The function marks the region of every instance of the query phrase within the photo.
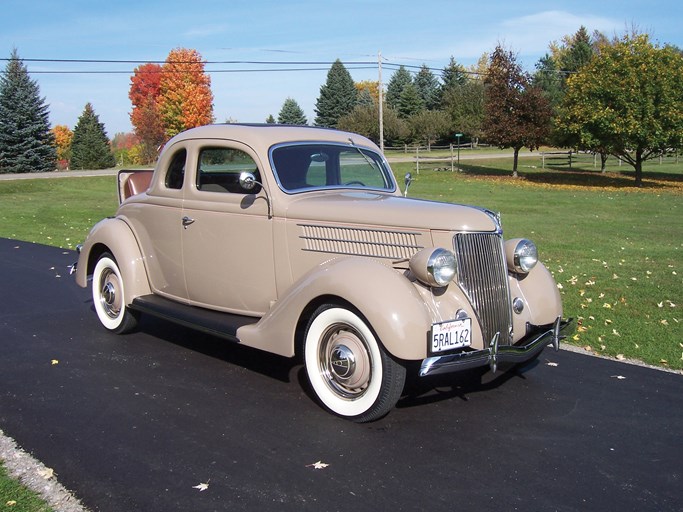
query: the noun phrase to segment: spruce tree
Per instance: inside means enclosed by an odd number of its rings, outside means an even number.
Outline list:
[[[50,129],[48,106],[40,96],[38,84],[29,77],[27,69],[19,58],[16,48],[14,49],[4,72],[0,77],[0,173],[21,173],[54,171],[56,167],[56,149],[54,145],[54,137]]]
[[[398,107],[397,109],[399,117],[406,119],[424,110],[425,105],[417,89],[414,84],[410,83],[403,90],[399,99]]]
[[[114,158],[103,124],[99,122],[99,119],[90,103],[87,103],[74,129],[72,148],[71,169],[102,169],[112,167],[116,164]]]
[[[303,111],[297,102],[291,98],[287,98],[283,104],[278,116],[278,124],[297,125],[307,125],[307,119]]]
[[[416,76],[413,83],[422,99],[425,107],[430,110],[438,109],[440,99],[439,82],[435,76],[427,66],[423,64],[419,72]]]
[[[388,105],[393,109],[398,110],[401,95],[406,86],[413,83],[411,73],[406,70],[404,66],[400,66],[398,70],[393,74],[387,85],[387,91],[386,100]]]
[[[338,58],[333,64],[327,75],[327,81],[320,89],[320,95],[316,103],[315,111],[317,115],[314,123],[318,126],[329,127],[336,127],[338,122],[341,117],[350,113],[356,105],[358,93],[351,76]]]

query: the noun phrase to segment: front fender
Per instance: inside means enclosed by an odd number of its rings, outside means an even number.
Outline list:
[[[88,286],[88,278],[92,273],[99,257],[105,252],[112,253],[120,269],[124,283],[125,295],[125,303],[130,304],[135,297],[152,293],[149,284],[142,255],[136,239],[127,223],[117,218],[107,218],[96,224],[87,237],[80,252],[75,279],[77,284],[84,288]]]
[[[376,261],[354,257],[340,257],[328,261],[310,271],[292,285],[286,293],[258,323],[241,327],[237,332],[238,339],[245,344],[290,357],[295,354],[297,327],[302,316],[312,304],[340,299],[353,305],[366,319],[388,352],[398,358],[406,360],[416,360],[424,357],[428,331],[431,324],[431,318],[423,300],[413,284],[399,272]]]
[[[539,262],[527,275],[511,277],[509,281],[512,298],[521,297],[526,305],[521,313],[513,315],[513,325],[516,341],[526,335],[526,324],[539,325],[546,325],[551,324],[559,317],[563,316],[562,300],[556,283],[551,274],[545,266]]]

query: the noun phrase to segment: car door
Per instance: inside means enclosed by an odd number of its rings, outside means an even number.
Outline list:
[[[121,210],[121,215],[133,230],[141,248],[153,293],[176,300],[187,301],[188,297],[185,282],[181,248],[182,222],[181,224],[186,164],[188,156],[187,148],[181,143],[169,150],[158,166],[158,173],[145,197],[127,202]]]
[[[276,298],[272,221],[269,217],[269,199],[260,186],[248,192],[239,185],[239,175],[245,171],[253,173],[261,181],[256,154],[246,146],[235,142],[216,143],[196,148],[196,159],[191,173],[193,181],[186,189],[183,213],[184,226],[182,236],[185,277],[189,299],[194,304],[235,313],[261,316]]]

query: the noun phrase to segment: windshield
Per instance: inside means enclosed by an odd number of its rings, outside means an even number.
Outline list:
[[[379,154],[364,148],[355,146],[326,143],[306,143],[278,146],[271,150],[271,162],[278,181],[282,189],[288,192],[296,192],[314,188],[353,188],[394,191],[395,187],[391,173]]]

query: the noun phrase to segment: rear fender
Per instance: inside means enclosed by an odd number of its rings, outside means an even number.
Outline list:
[[[258,323],[238,328],[237,335],[242,343],[289,357],[296,353],[297,334],[302,335],[309,316],[315,308],[324,303],[350,304],[366,319],[388,352],[400,359],[409,360],[421,359],[426,355],[427,333],[431,325],[431,317],[423,300],[413,284],[399,272],[376,261],[354,257],[340,257],[329,261],[310,271],[292,285],[287,292]]]
[[[128,224],[117,218],[108,218],[101,221],[94,226],[84,243],[79,256],[76,274],[76,283],[83,288],[88,287],[88,277],[91,276],[97,261],[104,252],[108,252],[113,255],[120,269],[124,283],[125,295],[125,303],[130,304],[135,297],[151,293],[142,255],[136,240]]]

